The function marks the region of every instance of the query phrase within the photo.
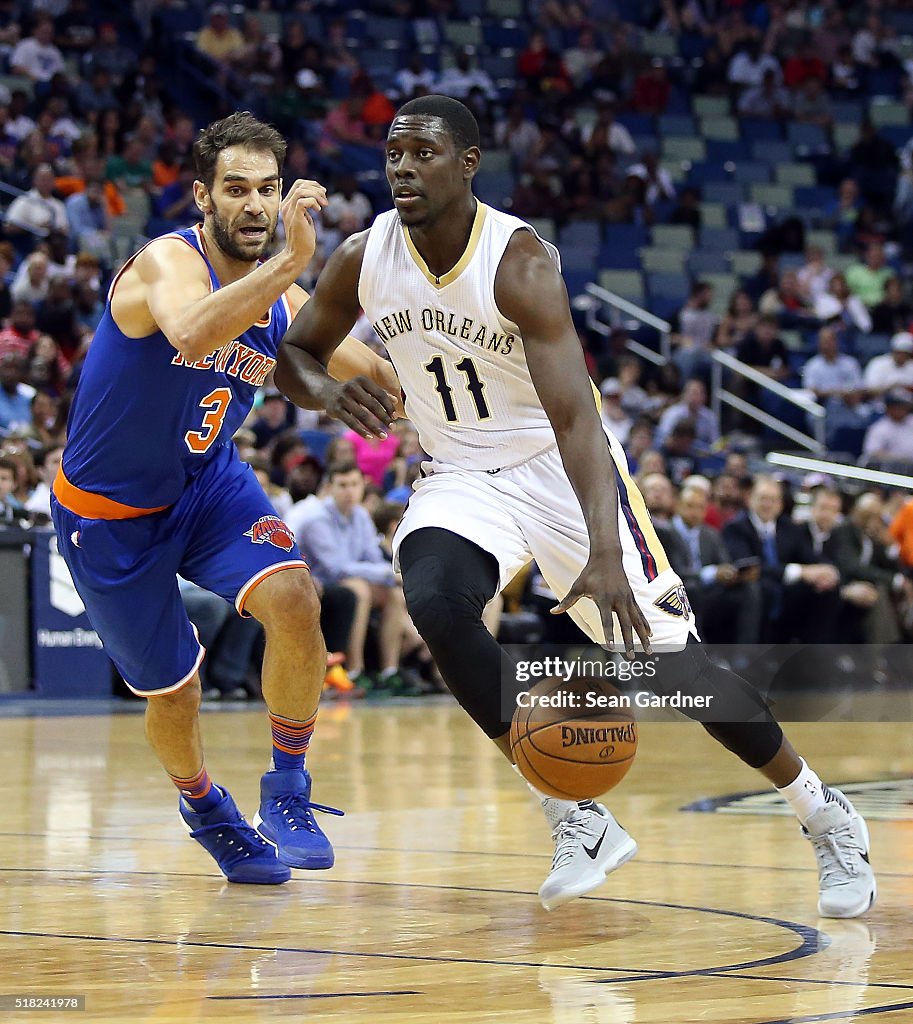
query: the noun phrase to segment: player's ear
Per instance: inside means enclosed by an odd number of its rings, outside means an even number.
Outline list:
[[[473,179],[479,168],[481,156],[480,148],[472,146],[465,150],[463,154],[463,168],[464,178],[468,181]]]
[[[194,181],[193,188],[194,199],[199,209],[205,214],[212,212],[213,207],[209,190],[205,183],[198,179]]]

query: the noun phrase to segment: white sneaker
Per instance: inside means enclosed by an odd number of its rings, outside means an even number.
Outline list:
[[[813,846],[818,864],[819,876],[819,892],[818,911],[821,916],[832,918],[854,918],[864,913],[874,904],[877,893],[877,884],[869,860],[869,834],[865,821],[841,792],[829,787],[838,799],[815,812],[802,830]]]
[[[597,888],[610,873],[635,856],[638,850],[637,844],[616,821],[605,806],[594,803],[586,808],[577,806],[554,825],[553,836],[556,846],[550,873],[537,893],[544,908],[550,911]]]

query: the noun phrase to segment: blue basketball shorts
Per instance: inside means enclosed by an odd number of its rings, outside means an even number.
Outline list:
[[[121,520],[88,519],[77,515],[52,498],[52,516],[58,537],[58,545],[95,630],[130,689],[141,697],[174,692],[191,679],[206,654],[185,611],[175,576],[180,576],[230,601],[243,616],[245,601],[255,586],[272,573],[288,568],[306,568],[291,532],[277,515],[250,467],[238,459],[234,446],[228,443],[212,456],[173,506],[162,512]]]

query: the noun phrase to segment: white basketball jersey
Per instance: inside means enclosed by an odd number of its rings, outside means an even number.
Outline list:
[[[555,435],[533,385],[517,325],[505,318],[496,305],[494,292],[495,276],[511,236],[519,229],[534,231],[524,221],[479,203],[468,246],[457,264],[439,279],[429,271],[395,210],[379,215],[370,229],[359,280],[359,299],[367,317],[386,346],[405,393],[405,412],[417,429],[423,449],[437,461],[469,469],[496,470],[516,465],[555,445]],[[554,246],[540,239],[557,266],[560,259]]]

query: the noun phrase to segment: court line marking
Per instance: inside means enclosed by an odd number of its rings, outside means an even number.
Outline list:
[[[383,853],[415,853],[436,855],[531,859],[542,860],[547,857],[547,850],[542,853],[529,853],[479,850],[462,850],[409,847],[381,847],[333,843],[336,850],[363,851]],[[177,835],[173,838],[154,838],[138,835],[106,835],[88,834],[77,831],[69,832],[51,830],[47,832],[0,832],[0,837],[17,838],[38,838],[75,839],[103,842],[126,842],[183,845],[186,836]],[[700,862],[644,858],[639,856],[628,863],[636,865],[687,867],[707,869],[783,872],[817,873],[817,868],[796,866],[736,864],[713,862]],[[878,879],[891,878],[904,879],[913,878],[913,872],[887,872],[878,870],[877,875]],[[171,872],[147,872],[151,874],[186,874]],[[0,870],[30,870],[0,868]]]
[[[857,1017],[892,1012],[896,1012],[913,1008],[913,1001],[874,1007],[867,1007],[853,1010],[839,1011],[823,1014],[806,1015],[798,1017],[779,1018],[765,1021],[757,1022],[757,1024],[813,1024],[817,1022],[844,1019],[853,1019]]]
[[[221,1001],[314,999],[349,998],[356,998],[385,996],[424,995],[424,992],[417,990],[396,990],[394,991],[357,992],[321,993],[279,994],[237,995],[207,996],[207,1000]]]
[[[885,982],[875,982],[871,981],[859,982],[844,981],[832,979],[816,979],[758,975],[725,972],[719,976],[724,979],[732,978],[747,980],[756,980],[789,983],[811,984],[818,985],[868,988],[880,988],[906,990],[913,990],[913,984],[905,984]]]
[[[420,962],[463,963],[504,967],[531,967],[622,974],[622,978],[605,979],[599,983],[616,983],[701,976],[748,970],[792,961],[816,954],[830,945],[829,937],[810,926],[773,918],[720,909],[640,900],[598,897],[581,897],[592,902],[609,902],[666,909],[690,911],[759,922],[793,932],[802,939],[800,945],[784,952],[752,961],[679,971],[636,968],[611,968],[590,966],[545,964],[536,962],[426,956],[422,955],[272,946],[256,946],[130,937],[75,935],[56,933],[0,930],[0,935],[146,944],[269,951],[297,952],[309,954],[345,956],[360,958],[404,960]],[[484,893],[488,894],[533,896],[525,891],[397,882],[338,880],[327,880],[328,884],[360,885]]]

